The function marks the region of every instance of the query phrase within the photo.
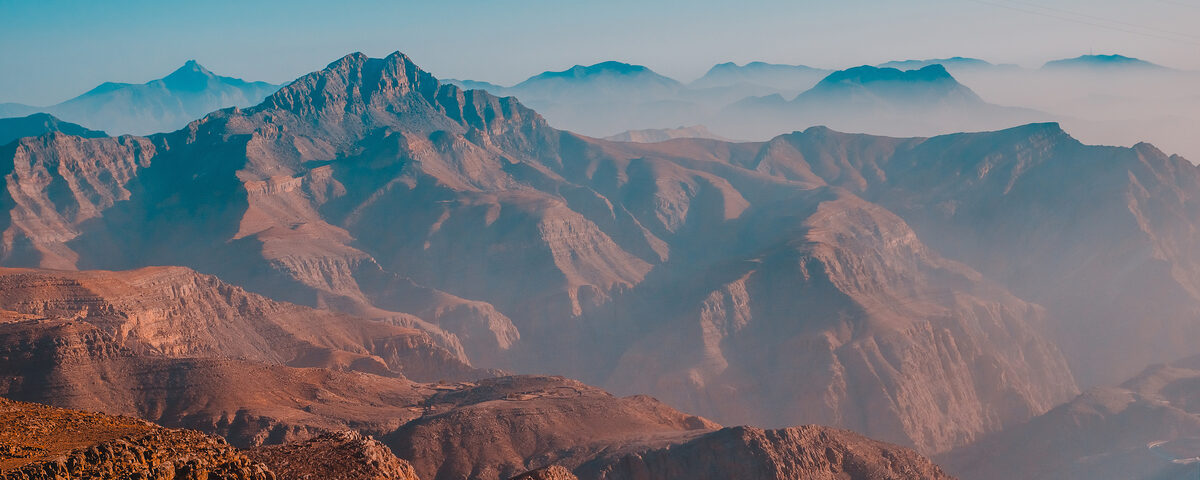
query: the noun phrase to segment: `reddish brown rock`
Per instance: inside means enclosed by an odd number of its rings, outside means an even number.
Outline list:
[[[258,447],[244,452],[248,457],[267,466],[281,478],[296,479],[383,480],[418,480],[416,473],[408,462],[396,458],[389,449],[376,440],[351,431],[324,434],[303,442],[274,446]]]
[[[578,480],[577,477],[564,467],[557,465],[543,468],[524,473],[514,477],[508,480]]]
[[[27,480],[69,478],[137,478],[159,480],[221,479],[226,480],[275,480],[277,476],[263,464],[251,460],[221,439],[186,430],[165,429],[136,419],[102,415],[0,399],[0,478],[7,480]]]

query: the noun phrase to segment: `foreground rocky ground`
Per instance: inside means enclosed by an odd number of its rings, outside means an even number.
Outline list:
[[[410,438],[408,444],[422,443],[415,458],[421,472],[378,440],[353,431],[333,432],[289,444],[238,449],[220,438],[185,429],[170,429],[129,417],[105,415],[0,399],[0,480],[114,478],[156,480],[227,480],[324,479],[358,480],[505,479],[504,469],[519,467],[512,461],[495,465],[494,456],[507,452],[526,467],[537,462],[520,461],[518,450],[537,448],[530,443],[515,444],[490,435],[455,435],[448,431],[430,431],[420,439]],[[684,478],[815,479],[949,479],[938,466],[908,449],[871,440],[850,432],[810,426],[779,430],[765,430],[741,427],[702,431],[691,435],[648,435],[589,446],[582,442],[545,451],[542,458],[554,458],[554,463],[511,477],[523,480],[631,479],[664,480]],[[499,416],[494,424],[466,421],[463,425],[495,432],[497,425],[513,420],[494,407],[486,412]],[[541,432],[551,443],[565,432]],[[483,446],[493,457],[483,456],[467,445]],[[508,399],[523,402],[533,399],[506,395]],[[455,452],[451,457],[439,457],[438,453]],[[524,430],[536,437],[536,430]]]

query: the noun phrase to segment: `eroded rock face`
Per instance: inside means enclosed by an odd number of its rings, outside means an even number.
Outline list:
[[[267,466],[281,478],[298,479],[382,480],[418,480],[417,476],[410,463],[399,459],[385,446],[373,439],[351,431],[324,434],[304,442],[283,445],[253,448],[245,452],[247,456]]]
[[[0,478],[7,480],[29,480],[67,478],[136,478],[160,480],[222,479],[273,480],[278,477],[262,463],[251,460],[221,439],[186,430],[167,429],[132,418],[107,416],[0,399]]]
[[[815,426],[805,426],[776,430],[766,430],[744,427],[722,429],[670,447],[608,456],[576,469],[581,478],[657,480],[666,480],[683,478],[704,479],[737,478],[771,480],[805,479],[824,480],[847,479],[953,479],[934,464],[912,450],[868,439],[852,432]]]
[[[457,353],[440,346],[425,331],[274,301],[182,267],[155,267],[123,272],[91,271],[53,271],[26,269],[0,269],[0,309],[50,319],[71,319],[94,325],[120,344],[137,352],[172,357],[220,357],[299,367],[321,367],[394,376],[402,375],[418,381],[463,380],[489,376],[487,372],[471,368]]]

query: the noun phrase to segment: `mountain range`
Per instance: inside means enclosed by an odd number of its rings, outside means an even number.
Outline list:
[[[15,117],[38,113],[48,113],[64,120],[111,133],[143,135],[176,130],[214,110],[230,107],[246,107],[256,104],[280,87],[263,82],[248,82],[240,79],[215,75],[192,59],[181,67],[163,78],[140,84],[106,82],[83,94],[61,103],[44,107],[38,107],[12,103],[0,104],[0,117]]]
[[[0,256],[6,264],[45,268],[126,270],[151,265],[184,265],[274,298],[384,320],[419,317],[408,321],[469,362],[509,370],[564,374],[628,393],[651,393],[675,405],[726,422],[779,426],[814,422],[853,428],[874,437],[937,452],[965,443],[975,436],[1039,414],[1077,391],[1066,360],[1042,334],[1043,312],[980,277],[976,270],[932,252],[902,218],[835,185],[816,174],[790,179],[793,173],[814,170],[801,150],[780,149],[779,142],[737,145],[702,139],[666,144],[610,143],[555,130],[515,100],[440,84],[399,53],[382,60],[353,54],[298,80],[250,110],[220,110],[178,132],[150,137],[90,140],[53,133],[9,146],[13,167],[5,177],[11,202]],[[786,373],[791,381],[744,385],[750,371]],[[46,176],[62,177],[63,192],[31,187]],[[1002,382],[984,381],[971,364],[991,364]],[[927,409],[929,394],[959,399],[940,409]],[[882,148],[905,151],[923,142],[897,140]],[[781,315],[800,306],[818,316]],[[810,345],[800,357],[791,352],[794,345]]]
[[[290,443],[345,429],[376,437],[425,480],[569,474],[584,478],[674,478],[711,472],[767,478],[945,477],[923,454],[936,456],[966,478],[988,478],[1010,461],[1074,477],[1103,470],[1077,464],[1085,457],[1118,463],[1129,445],[1117,441],[1030,459],[1015,432],[1038,427],[1073,436],[1081,423],[1062,413],[1094,410],[1095,388],[1120,382],[1151,365],[1192,356],[1199,299],[1200,169],[1143,142],[1132,147],[1087,146],[1055,123],[1034,123],[980,133],[879,136],[812,127],[751,143],[684,137],[656,143],[601,140],[558,129],[519,99],[444,84],[398,52],[381,59],[353,53],[296,80],[251,107],[220,109],[167,134],[86,138],[47,116],[34,123],[35,133],[0,148],[0,396],[124,415],[223,436],[238,448]],[[795,99],[763,98],[736,106],[799,116],[824,108],[914,124],[1032,114],[989,104],[937,64],[912,71],[864,66],[830,74]],[[603,64],[544,75],[523,84],[553,103],[600,93],[617,102],[635,80],[686,96],[690,88],[642,68]],[[1170,375],[1120,387],[1147,405],[1173,404],[1170,418],[1185,418],[1188,364],[1176,364]],[[1102,431],[1119,431],[1123,410],[1104,399],[1105,417]],[[1157,442],[1188,437],[1150,429]]]
[[[777,95],[747,99],[725,108],[718,116],[714,128],[743,138],[760,136],[765,132],[785,133],[796,126],[806,127],[817,125],[827,126],[845,131],[864,132],[895,136],[924,136],[965,131],[994,130],[1032,122],[1054,120],[1051,115],[1031,110],[998,106],[987,103],[971,90],[960,83],[939,63],[914,70],[862,66],[830,74],[812,88],[789,100]]]
[[[986,103],[967,87],[957,82],[941,61],[957,70],[978,71],[1000,68],[980,60],[957,57],[951,59],[892,62],[879,67],[863,66],[840,71],[830,71],[808,67],[751,62],[741,67],[732,63],[718,64],[702,77],[687,86],[642,66],[611,62],[540,74],[509,88],[483,82],[454,81],[458,86],[485,90],[498,95],[512,95],[548,117],[554,126],[600,137],[618,131],[656,130],[663,126],[698,120],[713,127],[716,134],[739,138],[764,138],[821,124],[844,130],[900,136],[928,136],[966,130],[985,130],[1009,127],[1031,122],[1056,120],[1056,116],[1032,110],[997,106]]]
[[[985,108],[967,104],[950,108],[938,107],[896,109],[896,104],[919,103],[902,94],[873,108],[861,103],[838,108],[791,108],[792,112],[777,111],[831,75],[843,77],[854,72],[864,73],[866,66],[837,71],[804,66],[751,62],[742,66],[728,62],[714,66],[702,77],[685,85],[639,66],[610,62],[537,75],[519,88],[472,81],[451,81],[467,89],[484,89],[496,95],[514,95],[544,115],[553,126],[597,137],[612,136],[624,131],[672,128],[678,125],[705,124],[722,137],[761,140],[814,126],[831,126],[840,130],[898,136],[930,136],[961,131],[1001,129],[1031,122],[1058,121],[1088,143],[1130,145],[1149,140],[1168,151],[1200,159],[1200,146],[1188,130],[1199,122],[1194,113],[1200,110],[1200,99],[1190,86],[1196,82],[1196,73],[1161,67],[1143,60],[1119,55],[1086,55],[1075,58],[1052,61],[1035,70],[966,57],[895,61],[878,64],[875,69],[909,71],[940,65],[957,81],[991,105]],[[566,82],[574,84],[573,96],[556,95]],[[533,80],[545,76],[558,78],[553,87]],[[605,85],[621,85],[625,96],[615,95]],[[913,90],[921,90],[920,75],[913,75]],[[764,104],[775,105],[767,109],[747,107]]]

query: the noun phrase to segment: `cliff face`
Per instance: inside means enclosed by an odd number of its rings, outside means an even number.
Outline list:
[[[834,178],[871,183],[884,161],[921,140],[864,140],[844,149],[850,157],[806,165],[812,149],[691,139],[652,144],[606,142],[557,131],[517,101],[441,84],[398,52],[382,60],[352,54],[287,86],[253,109],[218,111],[178,132],[142,138],[84,140],[54,134],[10,144],[13,168],[3,172],[7,196],[1,221],[4,264],[65,268],[131,269],[152,265],[183,265],[275,299],[343,312],[425,332],[403,334],[374,325],[359,337],[307,323],[310,334],[288,329],[281,342],[306,343],[275,363],[369,371],[380,364],[418,380],[463,379],[430,343],[473,365],[570,375],[624,393],[649,393],[723,421],[783,426],[816,421],[845,426],[928,451],[942,450],[1039,413],[1076,392],[1057,349],[1042,338],[1043,311],[988,283],[969,267],[946,261],[901,219],[849,193]],[[153,348],[189,350],[197,343],[137,327],[116,336],[146,333]],[[241,331],[220,345],[254,353],[240,338],[273,338],[270,333]],[[378,346],[378,335],[396,340]]]
[[[154,267],[125,272],[0,269],[0,309],[51,319],[69,319],[93,325],[127,348],[139,353],[176,357],[221,357],[300,367],[322,367],[395,376],[402,374],[417,381],[458,380],[487,376],[486,372],[475,370],[462,360],[459,345],[442,346],[424,331],[366,319],[277,302],[183,267]]]

